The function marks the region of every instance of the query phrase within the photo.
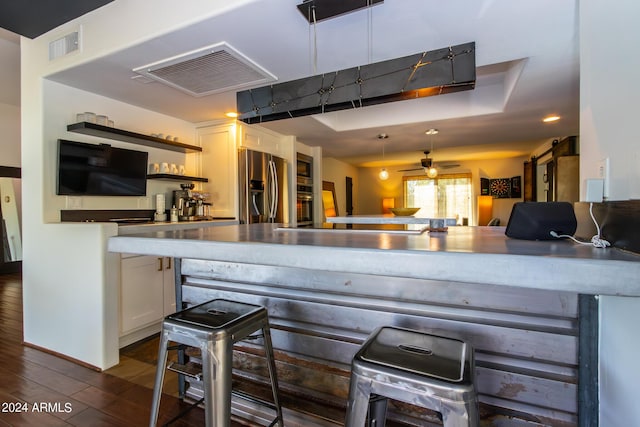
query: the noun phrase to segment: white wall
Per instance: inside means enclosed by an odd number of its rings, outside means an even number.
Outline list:
[[[362,190],[359,184],[359,178],[358,169],[351,165],[333,158],[322,158],[322,180],[334,183],[337,202],[338,214],[341,216],[347,215],[346,208],[346,177],[351,177],[353,182],[352,194],[354,209],[354,214],[359,213],[358,202],[356,197]]]
[[[382,198],[393,197],[395,201],[395,207],[403,207],[403,173],[394,171],[401,168],[388,168],[390,175],[388,180],[382,181],[378,178],[379,168],[359,168],[359,190],[357,194],[358,199],[358,214],[382,214]],[[469,225],[477,225],[477,196],[480,192],[480,178],[510,178],[516,176],[523,176],[525,157],[505,159],[492,159],[477,161],[462,161],[459,168],[440,171],[441,174],[454,173],[472,173],[472,189],[474,196],[472,200],[472,214],[469,220]],[[522,198],[493,199],[493,216],[501,219],[501,225],[506,225],[514,203],[524,200]],[[414,174],[419,175],[420,171]],[[411,175],[410,171],[406,175]]]
[[[0,103],[0,166],[5,166],[20,167],[21,163],[20,158],[20,107],[18,106]]]
[[[474,195],[479,195],[480,183],[480,178],[487,178],[491,179],[502,178],[509,178],[517,176],[524,177],[524,162],[530,157],[525,156],[509,159],[496,159],[468,162],[463,163],[472,170]],[[522,187],[522,196],[518,198],[513,198],[493,199],[493,205],[492,218],[499,218],[501,226],[506,226],[511,213],[512,208],[515,203],[523,201],[524,191]],[[474,220],[473,224],[477,224],[477,198],[474,198]],[[521,184],[525,183],[521,178]],[[477,169],[478,173],[474,173]]]
[[[640,197],[640,133],[637,126],[640,89],[635,82],[640,68],[640,57],[630,53],[629,49],[634,49],[639,39],[636,28],[640,12],[640,3],[634,0],[621,0],[616,2],[615,7],[603,0],[586,0],[580,3],[580,49],[581,60],[580,121],[582,194],[584,198],[586,178],[598,178],[598,163],[601,159],[610,158],[609,200],[623,200]]]
[[[163,192],[169,204],[172,189],[179,189],[179,182],[149,180],[147,197],[78,197],[56,196],[57,138],[90,143],[106,143],[119,147],[150,152],[150,162],[186,163],[188,174],[195,174],[196,161],[192,155],[145,147],[65,131],[66,125],[74,122],[76,112],[89,111],[106,114],[122,128],[142,133],[161,132],[178,136],[183,141],[193,143],[195,128],[192,124],[49,81],[45,80],[41,82],[42,106],[47,113],[42,119],[42,138],[38,146],[27,144],[28,152],[40,151],[42,181],[39,190],[24,193],[25,203],[36,203],[32,198],[36,193],[42,200],[41,212],[26,212],[24,216],[25,232],[25,246],[23,267],[24,285],[24,338],[27,343],[46,348],[101,368],[106,368],[118,363],[118,305],[119,259],[117,255],[105,252],[108,237],[117,233],[117,227],[112,224],[59,224],[61,209],[69,209],[72,202],[81,209],[155,209],[154,199],[151,195]],[[24,158],[22,162],[29,166],[33,158]],[[32,185],[25,181],[25,189]],[[37,220],[40,226],[33,224]]]
[[[110,53],[213,15],[249,1],[199,0],[177,3],[172,0],[157,0],[152,9],[146,0],[115,1],[32,40],[23,38],[21,42],[21,156],[23,191],[23,279],[24,335],[25,342],[57,352],[103,369],[109,368],[118,362],[118,342],[117,295],[117,255],[106,253],[106,240],[118,230],[114,224],[70,224],[48,223],[57,220],[55,212],[61,208],[61,200],[53,194],[54,148],[56,139],[66,134],[65,126],[77,112],[86,111],[103,112],[113,117],[119,126],[131,126],[131,130],[152,132],[158,124],[165,125],[163,116],[145,116],[143,125],[137,122],[139,110],[132,116],[130,110],[119,112],[125,105],[116,105],[105,99],[94,98],[45,81],[46,75]],[[81,27],[83,36],[81,50],[50,62],[48,58],[48,43]],[[87,207],[99,208],[101,201],[87,199]],[[117,200],[118,208],[134,202]],[[174,121],[169,126],[183,128]],[[186,128],[175,134],[186,135]]]
[[[585,192],[585,179],[598,177],[597,170],[598,162],[605,157],[610,158],[610,180],[608,194],[610,200],[622,200],[640,197],[640,145],[638,141],[638,100],[640,96],[640,87],[635,83],[640,65],[640,57],[633,53],[637,48],[638,36],[637,23],[640,19],[640,3],[635,0],[620,0],[614,3],[603,0],[581,0],[580,5],[581,86],[580,92],[581,192],[583,201]],[[640,381],[640,366],[637,362],[640,346],[636,325],[640,324],[640,298],[601,297],[600,305],[600,425],[608,427],[627,426],[637,423],[640,418],[640,406],[637,402],[637,386]]]
[[[147,185],[147,197],[87,197],[56,196],[57,138],[94,144],[103,143],[126,149],[149,152],[149,163],[186,164],[186,175],[199,175],[199,153],[182,153],[95,137],[66,131],[67,124],[74,123],[78,112],[89,111],[106,115],[115,122],[116,127],[144,134],[161,133],[178,136],[180,141],[194,145],[198,145],[195,135],[195,125],[190,123],[54,82],[47,80],[43,81],[44,107],[48,114],[44,118],[45,141],[43,147],[45,157],[44,172],[45,176],[44,193],[44,222],[59,222],[60,209],[156,209],[153,195],[164,192],[167,210],[171,207],[172,190],[180,190],[180,182],[176,181],[148,180]]]
[[[402,173],[394,173],[392,168],[386,168],[389,172],[389,178],[383,181],[379,179],[379,173],[382,168],[358,168],[358,173],[357,175],[359,184],[357,192],[354,192],[355,202],[354,214],[367,215],[376,215],[382,213],[382,198],[394,198],[396,207],[403,207],[403,188]]]

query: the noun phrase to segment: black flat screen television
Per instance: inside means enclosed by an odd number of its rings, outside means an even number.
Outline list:
[[[148,152],[144,152],[112,147],[106,144],[97,145],[58,139],[58,166],[57,195],[126,196],[146,196]]]

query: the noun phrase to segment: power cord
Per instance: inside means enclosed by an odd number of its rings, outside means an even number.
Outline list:
[[[583,242],[578,240],[574,237],[569,235],[560,235],[554,231],[550,231],[550,236],[557,238],[568,238],[572,240],[576,243],[584,245],[591,245],[597,248],[606,248],[610,246],[610,242],[605,239],[601,238],[601,230],[599,225],[594,216],[593,211],[593,203],[590,203],[589,212],[592,219],[596,227],[597,234],[592,237],[590,242]]]

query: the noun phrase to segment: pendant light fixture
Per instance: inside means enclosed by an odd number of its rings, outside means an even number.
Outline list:
[[[430,164],[428,168],[425,168],[425,172],[429,178],[433,178],[437,177],[438,173],[437,169],[435,168],[433,164]],[[426,131],[425,133],[427,136],[428,134],[431,141],[431,154],[433,151],[433,136],[439,133],[440,132],[436,129],[432,128]]]
[[[388,134],[382,133],[378,135],[378,139],[382,140],[382,161],[384,165],[384,157],[385,153],[384,148],[385,141],[384,140],[388,138]],[[386,180],[389,178],[389,174],[387,170],[383,167],[380,171],[378,176],[380,180]]]

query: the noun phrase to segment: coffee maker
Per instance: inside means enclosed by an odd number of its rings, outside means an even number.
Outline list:
[[[209,193],[193,192],[194,184],[181,184],[181,190],[173,190],[173,202],[178,211],[178,221],[199,221],[213,219],[210,215],[210,208],[211,204],[206,202]]]
[[[181,190],[173,190],[173,205],[177,208],[179,221],[186,221],[195,220],[196,215],[197,203],[196,199],[193,197],[192,192],[195,184],[180,184]]]

